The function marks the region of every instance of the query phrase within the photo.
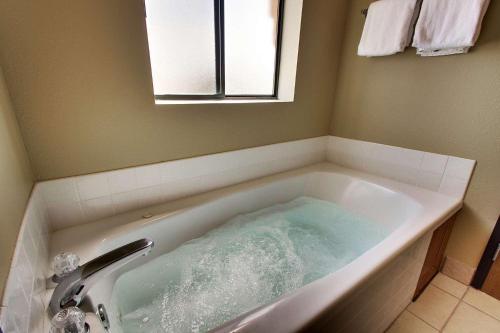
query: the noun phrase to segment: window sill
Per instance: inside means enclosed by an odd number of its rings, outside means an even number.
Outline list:
[[[293,102],[293,99],[288,100],[282,99],[271,98],[267,99],[235,99],[213,100],[161,100],[155,99],[155,105],[173,105],[194,104],[244,104],[277,103],[287,103]]]

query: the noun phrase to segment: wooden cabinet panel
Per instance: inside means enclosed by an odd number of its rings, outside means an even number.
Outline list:
[[[471,284],[473,287],[481,290],[500,300],[500,218],[499,218],[494,228],[477,269],[473,280]]]
[[[414,296],[414,301],[420,295],[433,278],[439,271],[443,262],[444,254],[454,223],[456,214],[434,231],[422,269]]]
[[[491,267],[486,279],[481,290],[488,294],[500,300],[500,256],[499,256]]]

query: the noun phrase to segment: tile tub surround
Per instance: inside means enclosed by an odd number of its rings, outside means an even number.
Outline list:
[[[382,271],[418,240],[460,209],[461,203],[458,198],[449,197],[380,177],[337,166],[331,163],[322,163],[315,165],[249,182],[204,195],[209,200],[194,202],[192,206],[181,206],[147,221],[140,219],[134,223],[123,225],[97,233],[91,233],[93,237],[86,247],[55,246],[54,250],[69,250],[85,258],[93,258],[111,249],[139,238],[149,237],[155,240],[155,251],[144,261],[151,261],[157,256],[170,251],[187,241],[199,237],[229,219],[243,212],[249,212],[278,203],[286,202],[301,195],[332,201],[354,212],[395,229],[386,239],[338,271],[314,282],[272,304],[241,317],[220,327],[220,331],[229,332],[241,324],[249,331],[269,330],[279,332],[296,331],[311,320],[327,309],[331,309],[354,293],[370,285],[366,290],[369,296],[359,301],[368,314],[379,308],[384,308],[384,312],[399,314],[407,304],[387,301],[387,296],[406,294],[408,303],[414,292],[421,264],[414,269],[406,270],[403,264],[396,266],[394,274],[388,274],[404,284],[392,284],[386,289],[383,281],[392,279],[380,279],[376,287],[372,283],[378,272]],[[108,304],[115,276],[92,289],[89,296],[93,304]],[[90,226],[101,225],[108,221],[99,221],[95,223],[59,231],[54,234],[54,245],[63,233],[71,238],[71,232],[81,238],[81,230]],[[370,293],[379,287],[383,290],[376,296]],[[385,325],[389,324],[395,317],[387,315]],[[401,294],[397,291],[400,287],[410,292]],[[396,278],[397,273],[405,274],[403,278]],[[413,279],[414,286],[405,285]],[[372,318],[378,324],[378,316]],[[336,318],[348,319],[341,315]],[[195,197],[183,200],[188,201]]]
[[[346,333],[355,332],[368,332],[373,333],[384,332],[406,307],[410,304],[425,258],[432,233],[428,233],[400,255],[366,284],[354,292],[354,295],[341,302],[332,312],[331,319],[323,326],[313,331]]]
[[[101,173],[43,182],[39,184],[44,200],[47,205],[52,229],[57,230],[72,226],[86,223],[141,208],[204,192],[268,175],[316,163],[325,161],[327,137],[316,138],[289,142],[174,161]]]
[[[438,274],[417,301],[409,305],[407,309],[400,315],[387,332],[389,333],[436,332],[456,333],[463,332],[500,333],[500,301],[482,292],[450,278],[442,274]]]
[[[449,156],[330,136],[321,137],[277,144],[150,165],[94,174],[42,182],[39,186],[48,209],[52,229],[57,230],[94,221],[138,209],[280,172],[327,160],[337,164],[421,187],[448,195],[463,198],[476,161]]]
[[[463,199],[475,166],[476,161],[450,156],[437,154],[368,142],[330,136],[327,146],[327,159],[336,164],[413,185],[433,191]]]
[[[41,324],[45,309],[41,298],[48,267],[49,229],[56,230],[93,221],[164,202],[315,163],[327,160],[341,165],[382,176],[450,195],[463,197],[474,165],[474,161],[365,142],[334,137],[321,137],[181,160],[89,175],[48,181],[37,184],[29,202],[19,237],[1,311],[0,321],[4,332],[35,332]]]
[[[48,270],[49,234],[47,211],[37,185],[33,191],[29,200],[19,235],[1,307],[0,324],[4,333],[34,333],[43,332],[46,309],[44,304],[43,297],[46,288],[45,284]]]

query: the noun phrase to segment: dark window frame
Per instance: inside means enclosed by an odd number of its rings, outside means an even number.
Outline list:
[[[207,95],[197,94],[172,94],[154,95],[156,100],[208,100],[248,100],[252,99],[259,100],[259,99],[266,100],[278,99],[279,77],[281,56],[284,14],[284,6],[285,0],[279,0],[278,9],[278,20],[277,43],[275,59],[275,68],[273,94],[269,95],[226,95],[225,90],[225,74],[224,17],[224,0],[214,0],[215,33],[216,73],[216,94]]]

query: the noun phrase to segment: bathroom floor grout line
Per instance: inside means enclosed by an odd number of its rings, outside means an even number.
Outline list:
[[[443,331],[455,313],[459,305],[462,303],[468,304],[469,303],[463,300],[471,287],[467,285],[466,288],[465,292],[463,294],[459,299],[459,300],[458,304],[457,304],[449,317],[445,323],[445,324],[442,329]],[[481,313],[482,311],[478,309]]]
[[[470,306],[482,313],[499,322],[500,322],[500,319],[493,316],[487,313],[481,309],[470,303],[464,300],[465,296],[471,287],[472,286],[467,286],[466,290],[463,295],[459,298],[445,290],[436,285],[434,285],[431,281],[431,284],[430,284],[444,292],[460,300],[456,307],[452,313],[453,314],[460,303],[465,303],[465,304]],[[447,323],[451,317],[447,320],[446,325]]]
[[[500,322],[500,319],[497,318],[485,312],[479,308],[474,305],[469,303],[464,300],[462,302],[467,305],[468,305],[473,308],[480,312],[497,321],[498,322]]]
[[[409,306],[405,309],[409,312],[439,332],[442,332],[455,312],[458,307],[458,306],[462,301],[466,294],[469,287],[468,285],[467,288],[466,292],[459,298],[434,284],[431,282],[426,288],[426,289],[430,286],[436,287],[438,289],[455,298],[459,301],[451,313],[446,320],[442,328],[440,329],[434,326],[410,310],[409,311]],[[464,303],[468,304],[467,302]]]
[[[433,325],[422,318],[417,314],[413,312],[409,309],[409,304],[408,307],[405,309],[409,312],[422,321],[439,332],[441,332],[441,329],[438,328]],[[429,286],[433,286],[435,285],[431,282],[425,289],[424,292]],[[437,288],[441,290],[443,289]],[[411,306],[411,303],[410,304]]]
[[[386,333],[402,315],[405,311],[407,311],[412,314],[414,313],[409,312],[407,309],[412,302],[410,302],[410,304],[405,307],[391,323],[387,328],[388,329],[384,330],[384,333]]]
[[[431,285],[442,291],[451,296],[452,296],[457,299],[461,301],[465,296],[469,287],[470,286],[466,286],[466,290],[462,296],[460,297],[458,297],[454,295],[442,288],[436,285],[431,282],[429,285]]]
[[[440,332],[440,329],[437,328],[418,315],[407,308],[406,310],[419,319],[434,329]]]
[[[453,310],[446,320],[443,326],[439,331],[439,332],[443,332],[445,328],[448,324],[455,313],[458,307],[462,302],[463,296],[462,297],[462,298],[456,298],[459,300],[457,304],[455,306]],[[465,293],[464,294],[465,296]]]

